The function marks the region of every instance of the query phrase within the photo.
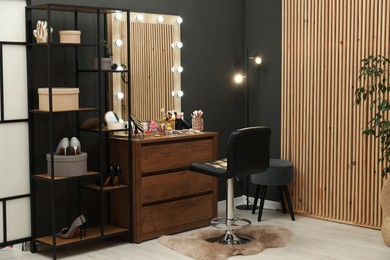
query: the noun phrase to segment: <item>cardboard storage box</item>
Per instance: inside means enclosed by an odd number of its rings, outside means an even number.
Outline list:
[[[75,30],[61,30],[63,31],[59,31],[60,39],[60,43],[76,44],[80,44],[80,41],[81,31]]]
[[[68,156],[54,154],[54,176],[59,177],[67,177],[78,176],[83,175],[87,173],[87,153],[83,152],[78,155],[66,155]],[[49,152],[46,156],[47,160],[47,165],[49,176],[51,173],[51,155]]]
[[[52,88],[52,111],[60,111],[75,110],[79,109],[79,98],[78,96],[79,92],[79,88]],[[49,88],[38,88],[39,100],[39,110],[45,111],[49,111]]]

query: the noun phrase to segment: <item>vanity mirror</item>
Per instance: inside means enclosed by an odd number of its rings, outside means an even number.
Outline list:
[[[180,24],[182,21],[181,17],[169,15],[138,13],[130,13],[130,60],[131,110],[132,114],[142,121],[156,119],[160,119],[161,115],[160,109],[181,111],[181,96],[175,93],[181,93],[181,73],[184,69],[181,66],[180,51],[183,46],[180,40]],[[112,47],[113,63],[118,65],[118,70],[122,69],[126,70],[129,66],[127,64],[127,42],[126,15],[121,13],[116,13],[108,16],[108,44]],[[110,81],[110,85],[112,96],[110,105],[112,109],[119,117],[126,121],[128,120],[127,110],[128,98],[127,79],[124,73],[114,73]]]

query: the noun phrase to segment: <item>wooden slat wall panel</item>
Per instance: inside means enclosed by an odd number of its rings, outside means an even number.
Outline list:
[[[173,29],[173,25],[142,23],[131,23],[131,34],[130,39],[131,43],[130,47],[131,57],[131,86],[133,86],[132,99],[131,104],[140,104],[137,106],[132,105],[132,112],[139,120],[161,119],[160,109],[165,108],[168,110],[174,107],[174,100],[172,96],[167,97],[166,93],[171,93],[174,89],[173,78],[173,74],[170,69],[173,63],[173,48],[171,48]]]
[[[282,42],[282,158],[293,161],[294,165],[295,175],[291,190],[295,210],[303,214],[335,221],[377,228],[381,227],[382,215],[380,204],[380,196],[383,180],[380,175],[383,165],[378,163],[379,147],[378,141],[361,135],[362,129],[372,115],[367,106],[357,107],[354,101],[354,92],[362,59],[370,55],[380,54],[390,58],[390,2],[386,0],[331,0],[327,1],[307,0],[283,0]]]

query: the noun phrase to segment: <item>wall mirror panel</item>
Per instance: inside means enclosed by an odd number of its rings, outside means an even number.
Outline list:
[[[177,16],[158,14],[134,13],[130,13],[130,56],[131,112],[140,120],[157,120],[161,118],[161,108],[165,108],[166,111],[172,110],[181,111],[181,101],[179,96],[174,94],[181,90],[181,74],[182,70],[181,63],[180,52],[182,45],[180,38],[180,28],[181,18]],[[111,15],[108,19],[108,46],[112,48],[113,59],[113,63],[117,64],[119,68],[125,70],[129,67],[127,63],[127,41],[126,14],[117,13]],[[127,116],[128,92],[125,74],[117,73],[112,74],[112,87],[111,108],[117,113],[118,117],[127,121],[129,117]]]

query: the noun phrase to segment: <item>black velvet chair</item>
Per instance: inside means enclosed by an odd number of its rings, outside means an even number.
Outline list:
[[[227,182],[226,211],[226,217],[218,217],[211,220],[210,224],[216,227],[226,230],[225,234],[221,237],[206,239],[210,242],[217,242],[226,245],[231,245],[244,244],[249,242],[253,239],[249,237],[240,237],[234,234],[232,230],[247,226],[251,224],[250,220],[234,217],[233,213],[234,205],[234,178],[246,176],[267,170],[269,165],[269,148],[271,131],[268,127],[258,126],[256,127],[250,127],[237,130],[231,133],[228,146],[228,151],[226,159],[219,160],[206,163],[193,163],[189,166],[191,170],[197,172],[217,177],[228,181]]]
[[[293,165],[291,161],[279,159],[270,159],[269,167],[266,171],[252,175],[251,178],[252,183],[256,184],[256,190],[254,204],[255,206],[260,197],[260,205],[258,217],[258,221],[261,221],[264,204],[266,198],[267,186],[278,186],[279,193],[281,201],[283,212],[286,212],[286,209],[284,201],[284,197],[286,197],[288,207],[291,218],[294,222],[295,218],[288,188],[288,184],[290,184],[293,178]],[[252,214],[255,214],[256,207],[253,207]]]

